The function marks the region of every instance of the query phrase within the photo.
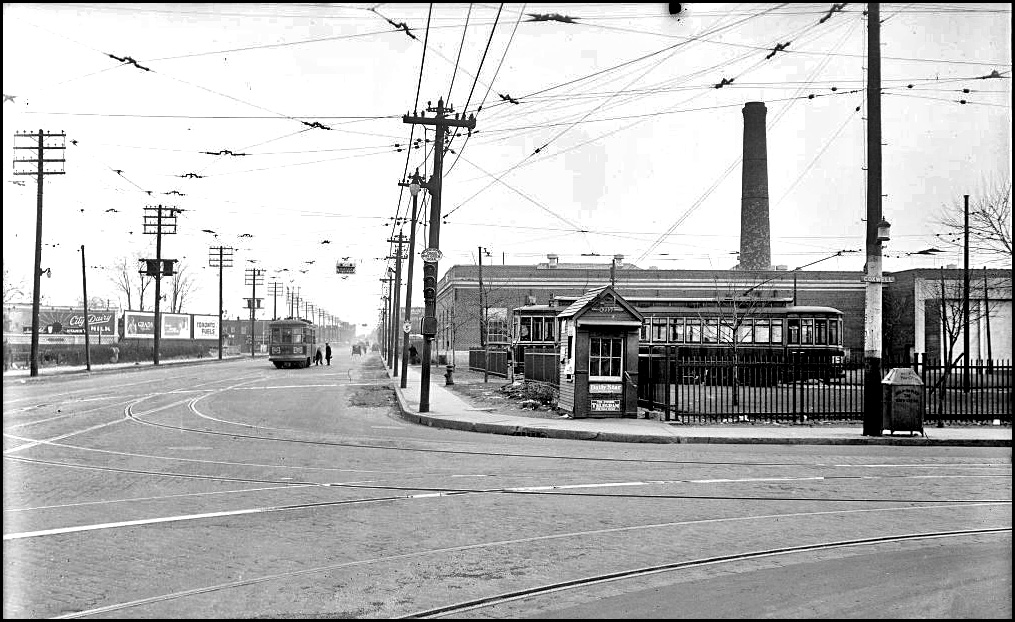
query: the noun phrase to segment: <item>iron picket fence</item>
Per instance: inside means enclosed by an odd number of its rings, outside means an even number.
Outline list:
[[[757,355],[734,357],[728,352],[713,357],[691,358],[676,356],[676,348],[652,346],[639,354],[638,402],[640,407],[662,411],[665,419],[687,423],[731,423],[742,422],[799,424],[813,422],[862,423],[864,404],[863,369],[846,369],[830,360],[823,361],[799,356]],[[925,425],[952,423],[1011,424],[1012,361],[970,361],[968,382],[964,382],[964,366],[939,365],[918,356],[914,361],[899,362],[883,361],[882,369],[885,374],[893,367],[911,366],[924,381]]]

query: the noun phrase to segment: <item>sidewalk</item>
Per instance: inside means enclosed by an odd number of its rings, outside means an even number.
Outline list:
[[[31,378],[29,367],[2,371],[4,381],[17,379],[21,382],[35,380],[46,377],[71,375],[76,374],[91,374],[114,371],[123,372],[154,367],[152,361],[142,361],[144,362],[93,363],[89,372],[86,365],[60,365],[40,366],[37,378]],[[220,362],[216,355],[212,357],[169,359],[160,360],[160,366],[188,365]],[[222,362],[246,358],[250,358],[249,353],[245,355],[235,355],[223,356]],[[258,355],[262,357],[267,355]]]
[[[400,388],[400,377],[393,377],[391,368],[387,370],[395,388],[403,418],[418,424],[474,432],[520,436],[622,442],[663,443],[700,443],[864,445],[1012,447],[1012,430],[1010,426],[985,426],[925,428],[926,437],[904,433],[874,437],[863,436],[861,426],[751,426],[747,425],[709,426],[676,425],[671,422],[648,419],[604,419],[532,418],[500,413],[493,407],[476,407],[445,386],[443,366],[432,366],[429,398],[430,406],[428,413],[419,413],[420,367],[409,366],[405,390]]]

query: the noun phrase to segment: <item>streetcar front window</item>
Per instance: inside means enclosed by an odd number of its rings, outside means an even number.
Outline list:
[[[285,344],[289,344],[293,343],[293,332],[291,328],[286,328],[284,327],[280,329],[281,333],[281,343]]]
[[[827,321],[823,319],[819,319],[814,321],[816,326],[815,335],[815,344],[820,345],[826,345],[827,341]]]
[[[554,341],[555,337],[554,332],[554,318],[544,318],[544,339],[547,341]]]
[[[803,319],[801,322],[801,345],[809,345],[813,344],[813,329],[814,319]]]
[[[787,319],[788,337],[788,344],[800,344],[800,319]]]
[[[272,327],[271,334],[271,343],[280,343],[281,339],[281,327]]]
[[[829,320],[828,325],[828,343],[831,345],[841,345],[840,337],[839,324],[839,320]]]

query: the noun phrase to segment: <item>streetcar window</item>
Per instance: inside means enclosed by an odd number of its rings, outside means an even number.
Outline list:
[[[670,341],[677,343],[684,343],[684,318],[672,318],[670,326],[671,328],[670,337]]]
[[[823,319],[817,319],[815,322],[815,343],[818,345],[826,345],[827,341],[827,321]]]
[[[532,341],[531,329],[532,317],[521,317],[520,324],[519,341]]]
[[[303,337],[304,337],[303,333],[300,329],[296,329],[291,332],[291,343],[303,343]]]
[[[808,345],[813,344],[813,329],[814,319],[801,319],[801,345]]]
[[[760,323],[764,321],[767,325],[767,320],[759,320],[755,322],[749,319],[744,319],[738,329],[738,343],[753,343],[755,340],[755,330],[760,331]],[[759,335],[757,341],[762,341],[761,337]],[[763,340],[767,342],[767,338]]]
[[[725,343],[729,344],[733,342],[733,329],[732,325],[724,321],[720,321],[719,328],[719,339],[720,343]]]
[[[706,343],[716,343],[718,338],[718,319],[707,319],[704,321],[703,342]]]
[[[691,343],[701,343],[701,320],[697,319],[687,319],[685,332],[686,342]]]
[[[621,376],[622,360],[622,339],[618,337],[604,337],[590,336],[591,351],[590,356],[590,377],[596,376],[605,377],[617,377]]]
[[[272,327],[271,334],[271,341],[274,343],[279,343],[281,339],[281,331],[280,327]]]
[[[754,321],[754,339],[756,343],[769,343],[771,334],[770,329],[770,321],[767,319],[758,319]]]
[[[649,326],[652,318],[645,318],[642,325],[640,329],[640,340],[644,342],[649,342]]]
[[[652,318],[652,342],[665,342],[667,335],[667,318]]]
[[[770,342],[780,344],[783,342],[783,325],[782,320],[771,320],[771,338]]]
[[[828,321],[828,341],[829,345],[841,345],[839,333],[839,321],[834,319]]]
[[[554,333],[554,318],[549,318],[544,318],[544,340],[549,341],[554,341],[555,338]]]
[[[788,337],[788,343],[793,344],[800,344],[800,319],[787,319]]]

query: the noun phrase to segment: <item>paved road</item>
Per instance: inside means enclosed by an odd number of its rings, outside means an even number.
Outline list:
[[[472,616],[576,615],[589,618],[606,611],[630,618],[657,593],[657,615],[721,615],[860,616],[870,612],[830,593],[858,594],[854,601],[889,602],[919,579],[934,586],[942,610],[1001,618],[1011,613],[1011,451],[1006,448],[650,445],[506,437],[416,426],[399,419],[390,383],[376,358],[339,356],[332,367],[277,371],[262,359],[4,384],[4,617],[395,617],[557,585],[555,593],[451,613]],[[638,569],[658,571],[586,585],[581,580]],[[970,558],[992,582],[971,582]],[[887,536],[909,536],[904,541],[858,542]],[[835,542],[831,548],[775,551]],[[983,597],[1006,588],[1003,600]]]

